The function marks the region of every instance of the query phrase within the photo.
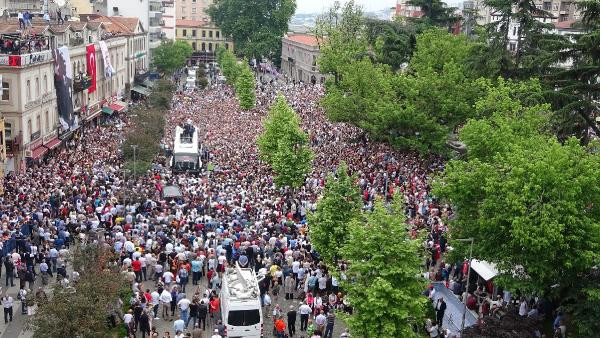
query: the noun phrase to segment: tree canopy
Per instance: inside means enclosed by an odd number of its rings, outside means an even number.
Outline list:
[[[252,72],[249,67],[247,62],[243,62],[239,67],[239,72],[235,85],[237,95],[240,103],[240,107],[245,110],[251,109],[255,107],[256,100],[255,87],[255,81],[254,76]]]
[[[169,74],[185,66],[187,59],[192,55],[193,51],[192,47],[186,41],[168,41],[163,43],[153,50],[153,63],[158,70]]]
[[[413,328],[424,324],[427,299],[420,294],[426,287],[425,281],[419,276],[422,253],[419,241],[410,239],[406,230],[404,213],[399,201],[395,201],[389,211],[382,201],[376,201],[373,211],[363,213],[364,220],[356,218],[348,224],[348,239],[342,249],[342,258],[348,262],[347,278],[342,284],[347,293],[347,298],[355,312],[346,320],[354,336],[392,338],[399,337],[420,337]]]
[[[289,20],[295,12],[296,6],[295,0],[257,0],[253,1],[239,0],[217,0],[206,10],[214,23],[220,28],[224,35],[232,37],[238,54],[250,58],[269,57],[279,59],[281,52],[281,38],[287,32]]]
[[[340,250],[347,241],[348,233],[348,224],[359,216],[362,205],[361,197],[357,186],[355,182],[355,176],[348,175],[348,167],[345,162],[341,162],[337,169],[336,175],[331,174],[328,176],[322,198],[318,202],[316,212],[308,214],[308,221],[310,225],[310,238],[320,256],[325,262],[331,266],[341,257]]]

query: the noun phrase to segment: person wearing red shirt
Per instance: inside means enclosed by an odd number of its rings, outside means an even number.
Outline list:
[[[139,257],[138,257],[131,263],[133,271],[135,275],[135,279],[138,283],[142,281],[142,275],[141,270],[142,272],[141,262],[139,261]]]
[[[215,314],[218,313],[220,303],[218,298],[216,296],[209,301],[210,306],[209,309],[209,311],[211,319],[216,319]]]
[[[277,335],[278,338],[284,338],[285,334],[286,325],[282,318],[280,316],[275,322],[275,328]]]

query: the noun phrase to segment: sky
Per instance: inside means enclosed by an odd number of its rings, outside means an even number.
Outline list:
[[[300,14],[311,13],[320,13],[332,6],[335,0],[296,0],[297,6],[296,13],[302,13]],[[375,11],[387,8],[395,7],[397,0],[355,0],[356,3],[362,5],[365,11]],[[341,0],[342,3],[346,2],[345,0]]]

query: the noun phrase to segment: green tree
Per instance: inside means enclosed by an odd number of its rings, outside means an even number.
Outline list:
[[[322,198],[318,202],[316,212],[308,214],[308,222],[310,225],[310,238],[321,258],[332,267],[341,256],[340,251],[347,240],[348,231],[347,230],[349,222],[359,216],[362,205],[361,197],[355,182],[355,176],[348,175],[348,167],[345,162],[341,162],[337,169],[337,174],[328,176]]]
[[[324,14],[318,17],[314,30],[314,33],[320,45],[319,67],[321,73],[326,73],[333,74],[336,82],[340,79],[341,68],[355,60],[359,60],[369,54],[365,22],[361,7],[355,4],[354,0],[350,0],[342,7],[339,1],[335,1],[334,5]]]
[[[469,121],[460,132],[460,138],[467,146],[467,161],[451,160],[435,186],[434,193],[455,207],[455,215],[450,224],[455,237],[475,239],[474,256],[497,264],[501,273],[498,282],[527,290],[535,290],[559,295],[570,288],[581,275],[590,271],[597,262],[600,242],[600,163],[598,155],[591,153],[574,139],[568,139],[563,145],[548,132],[549,105],[523,106],[519,101],[496,90],[487,94],[497,98],[475,106],[480,109],[495,101],[497,109],[489,118]],[[456,243],[456,253],[464,257],[466,249],[461,243]]]
[[[219,62],[222,72],[226,79],[226,81],[229,85],[234,86],[236,85],[241,69],[238,64],[237,59],[233,53],[229,50],[225,50],[223,49],[220,53]]]
[[[410,20],[415,23],[420,24],[431,25],[440,27],[450,29],[454,23],[458,22],[460,18],[454,14],[457,8],[447,6],[445,2],[438,0],[410,0],[407,4],[414,6],[420,7],[423,14],[423,16],[418,18],[411,18]]]
[[[289,135],[285,135],[284,138],[278,140],[278,148],[272,159],[272,168],[275,173],[274,183],[279,187],[289,187],[295,189],[301,187],[304,183],[306,175],[312,170],[311,162],[313,158],[313,154],[306,141],[300,142]]]
[[[167,42],[162,42],[161,45],[153,50],[153,63],[159,71],[170,74],[179,69],[185,66],[188,58],[192,55],[193,51],[192,47],[187,42],[181,41],[169,41]]]
[[[406,64],[409,60],[416,44],[416,37],[419,32],[419,26],[408,23],[399,19],[393,21],[373,19],[365,19],[367,41],[376,53],[376,58],[377,62],[390,65],[394,71],[400,69],[402,65]]]
[[[400,201],[396,200],[389,211],[381,201],[376,201],[373,212],[364,212],[365,221],[355,219],[348,224],[348,239],[342,250],[342,258],[348,262],[347,279],[341,283],[347,293],[347,298],[354,310],[352,315],[347,318],[347,322],[354,336],[392,338],[401,337],[421,337],[412,329],[423,324],[425,317],[427,299],[420,294],[426,287],[425,281],[419,277],[419,267],[422,262],[422,252],[419,241],[410,239],[407,233],[404,214]]]
[[[255,85],[255,81],[254,76],[252,72],[249,67],[247,62],[243,62],[242,65],[238,66],[240,69],[236,84],[236,93],[238,97],[240,103],[240,107],[244,110],[248,110],[254,108],[256,102]]]
[[[308,144],[308,138],[306,134],[300,127],[300,118],[287,103],[286,98],[279,94],[278,97],[270,108],[269,113],[263,124],[263,131],[257,139],[257,142],[261,159],[272,165],[273,163],[273,158],[278,151],[279,141],[287,137],[291,140],[291,144]]]
[[[270,57],[276,60],[280,58],[281,50],[281,39],[288,29],[288,24],[296,8],[296,2],[292,0],[258,0],[254,1],[238,0],[217,0],[208,8],[207,12],[211,18],[222,31],[225,36],[232,36],[237,53],[248,58]]]
[[[57,284],[53,286],[51,296],[46,300],[38,300],[38,308],[36,312],[26,323],[26,327],[33,331],[33,337],[40,338],[73,337],[91,338],[112,336],[111,329],[107,324],[107,318],[117,307],[120,292],[129,287],[118,269],[108,264],[112,259],[113,254],[109,248],[93,244],[84,247],[76,246],[73,254],[75,271],[80,272],[80,277],[77,283],[65,288]]]

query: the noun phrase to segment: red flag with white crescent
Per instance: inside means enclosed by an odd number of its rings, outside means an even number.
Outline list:
[[[86,50],[87,52],[86,56],[87,66],[87,73],[88,75],[91,79],[91,85],[88,89],[88,93],[93,93],[96,89],[96,55],[95,48],[94,44],[89,44],[91,45],[88,45]]]

